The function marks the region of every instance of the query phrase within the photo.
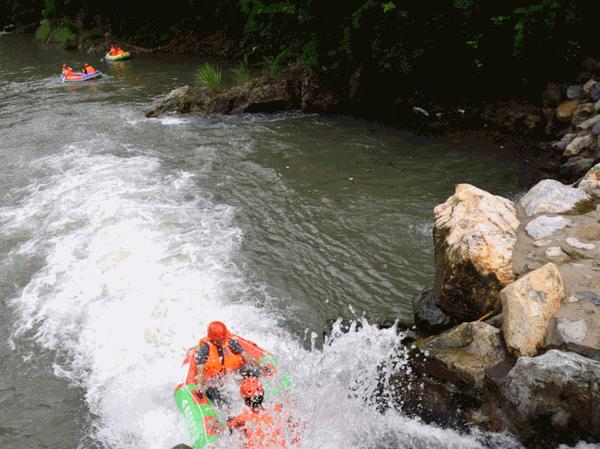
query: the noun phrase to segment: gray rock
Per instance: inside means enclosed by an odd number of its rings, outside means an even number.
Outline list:
[[[556,246],[547,248],[544,254],[547,259],[554,263],[559,264],[569,260],[570,257],[558,246]]]
[[[569,158],[569,160],[560,166],[559,172],[560,176],[569,181],[575,181],[583,176],[590,168],[594,163],[594,159],[584,157],[577,156]]]
[[[502,394],[508,402],[507,411],[512,406],[516,415],[515,420],[522,427],[534,427],[542,425],[547,429],[549,424],[555,429],[566,431],[575,431],[593,438],[600,438],[600,363],[575,353],[551,350],[537,357],[521,357],[507,375],[502,386]]]
[[[566,146],[563,152],[563,157],[570,157],[575,156],[582,152],[582,151],[593,147],[595,143],[595,140],[592,135],[585,134],[577,137]]]
[[[556,142],[552,144],[552,148],[560,151],[564,151],[567,145],[573,141],[577,136],[577,134],[575,133],[566,133],[561,139],[561,140]]]
[[[574,109],[571,118],[571,122],[574,127],[591,117],[595,112],[593,103],[584,103],[582,104],[578,104]]]
[[[584,94],[591,99],[591,100],[596,101],[600,98],[600,83],[595,80],[593,78],[586,82],[582,89],[583,93]]]
[[[527,233],[535,240],[541,239],[549,236],[571,224],[570,220],[560,216],[550,216],[542,215],[529,222],[526,226]]]
[[[600,112],[600,100],[598,100],[594,105],[594,110],[598,112]]]
[[[186,113],[191,111],[194,107],[196,103],[200,101],[200,94],[187,85],[173,90],[166,95],[157,99],[145,113],[146,117],[152,118],[157,117],[167,112],[171,112]]]
[[[572,85],[567,88],[567,93],[566,91],[567,98],[572,99],[578,99],[582,92],[582,89],[580,85]]]
[[[596,306],[600,306],[600,294],[597,293],[592,291],[578,291],[576,292],[577,296],[586,298]]]
[[[592,134],[598,136],[596,135],[600,135],[600,122],[599,122],[595,124],[594,125],[591,129]]]
[[[501,362],[506,356],[500,335],[500,330],[486,323],[477,321],[468,323],[463,323],[439,335],[415,342],[415,344],[426,356],[430,361],[437,362],[437,377],[445,377],[451,380],[458,381],[481,390],[483,385],[485,370]],[[440,376],[439,370],[445,371],[445,375]]]
[[[451,318],[442,312],[436,304],[433,294],[433,287],[429,287],[415,295],[412,300],[413,314],[415,323],[419,328],[424,330],[429,333],[437,333],[451,326]]]
[[[532,188],[521,198],[520,203],[524,208],[527,215],[530,216],[538,214],[552,213],[556,214],[574,212],[583,203],[592,200],[584,191],[564,185],[557,181],[548,179],[541,181]]]
[[[595,115],[577,125],[577,128],[583,130],[588,130],[592,128],[596,124],[600,123],[600,115]]]
[[[595,244],[589,243],[584,243],[573,237],[568,237],[566,240],[567,244],[568,244],[573,247],[579,249],[588,250],[592,250],[596,248]]]

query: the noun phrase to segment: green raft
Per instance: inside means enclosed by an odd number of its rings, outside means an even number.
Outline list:
[[[104,56],[105,61],[113,62],[125,60],[132,58],[130,52],[125,52],[115,56],[110,55],[110,53],[108,53]]]
[[[193,384],[182,384],[175,390],[175,401],[192,439],[192,448],[197,449],[203,449],[215,446],[218,440],[219,432],[226,424],[215,405],[204,394],[198,395],[195,391],[197,387]],[[276,398],[280,396],[286,391],[291,391],[292,383],[288,373],[281,373],[276,377],[276,358],[270,354],[260,359],[260,366],[268,367],[269,377],[261,377],[266,398]]]

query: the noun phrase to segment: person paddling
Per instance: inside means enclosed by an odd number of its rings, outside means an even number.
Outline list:
[[[286,448],[286,440],[294,444],[299,444],[299,436],[294,422],[289,416],[286,420],[282,412],[282,404],[276,404],[272,407],[263,407],[264,391],[258,377],[247,377],[242,380],[240,387],[240,393],[246,406],[242,413],[235,417],[228,420],[230,430],[238,429],[244,432],[246,449],[277,449]]]
[[[71,68],[65,64],[63,64],[62,68],[62,72],[63,76],[68,77],[72,77],[74,73],[72,69],[73,68]]]
[[[215,402],[226,402],[218,388],[222,380],[228,373],[242,372],[246,374],[257,374],[256,367],[259,361],[245,351],[235,335],[231,334],[223,322],[213,321],[208,325],[207,336],[201,339],[198,345],[188,350],[184,363],[189,363],[186,384],[197,384],[197,392],[205,395]]]

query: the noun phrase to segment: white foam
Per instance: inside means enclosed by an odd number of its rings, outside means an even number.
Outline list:
[[[242,335],[279,354],[282,366],[292,372],[300,400],[293,411],[307,423],[302,449],[385,448],[482,448],[478,438],[426,425],[391,411],[382,416],[368,401],[377,385],[379,362],[389,359],[398,340],[394,329],[380,331],[364,322],[363,330],[338,336],[321,351],[305,351],[297,340],[277,325],[277,318],[247,301],[248,288],[235,260],[243,235],[232,223],[234,209],[218,203],[194,184],[194,176],[186,172],[164,174],[159,161],[142,155],[128,158],[94,154],[72,148],[63,153],[37,161],[39,172],[50,172],[44,181],[33,181],[22,204],[0,211],[2,232],[27,237],[11,256],[44,257],[44,263],[19,296],[12,301],[20,316],[14,339],[32,337],[43,347],[58,350],[63,361],[54,370],[83,388],[93,421],[92,437],[111,448],[167,449],[188,439],[172,397],[174,386],[182,380],[181,361],[187,348],[196,342],[210,320],[221,319]],[[510,447],[502,436],[492,437],[499,447]],[[231,441],[225,438],[220,446],[224,447]]]

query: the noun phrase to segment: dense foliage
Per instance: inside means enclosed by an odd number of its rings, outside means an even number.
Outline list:
[[[429,2],[410,0],[175,0],[168,2],[148,2],[142,8],[137,3],[108,0],[6,0],[2,14],[17,20],[36,14],[48,24],[69,29],[102,27],[131,42],[149,46],[166,44],[173,39],[199,39],[209,36],[218,36],[234,45],[236,56],[248,63],[269,64],[276,71],[291,62],[298,62],[334,74],[359,76],[364,79],[376,78],[385,83],[395,83],[442,91],[457,85],[496,83],[492,89],[521,86],[543,79],[551,69],[554,73],[594,51],[592,33],[595,26],[595,1],[558,0],[450,0]]]

